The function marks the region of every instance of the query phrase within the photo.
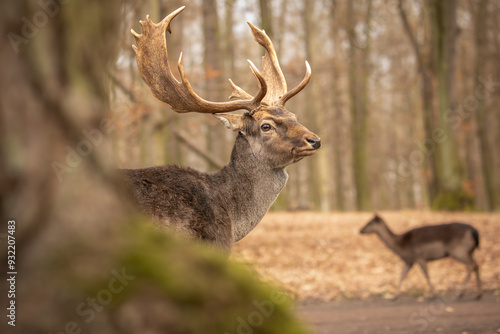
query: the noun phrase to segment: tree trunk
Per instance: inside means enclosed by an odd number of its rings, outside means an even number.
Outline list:
[[[477,108],[474,113],[476,117],[477,137],[478,135],[485,194],[485,205],[487,210],[496,210],[500,209],[500,204],[498,198],[494,169],[493,155],[488,138],[488,127],[486,115],[487,113],[487,98],[480,95],[477,99]],[[487,49],[488,44],[487,39],[487,24],[488,16],[487,12],[488,0],[480,0],[477,4],[474,26],[475,24],[475,48],[476,52],[475,61],[475,87],[484,87],[481,78],[486,77]]]
[[[312,197],[312,204],[315,208],[325,212],[330,210],[330,201],[329,203],[330,194],[328,184],[328,173],[327,151],[323,149],[319,151],[316,155],[309,160],[310,172],[310,193]],[[323,133],[325,128],[324,123],[325,116],[322,112],[320,104],[319,90],[317,77],[313,77],[304,93],[307,104],[307,114],[308,118],[313,120],[310,128],[319,133]],[[314,3],[310,1],[305,0],[303,4],[304,37],[305,43],[306,58],[313,69],[316,63],[317,54],[315,52],[315,33],[316,29],[314,21]],[[324,135],[322,139],[325,141]]]
[[[436,144],[432,138],[433,131],[436,127],[436,123],[434,119],[434,90],[432,82],[433,64],[432,59],[427,59],[424,55],[423,46],[419,44],[411,27],[405,10],[402,4],[402,0],[399,0],[399,12],[403,27],[408,37],[414,53],[417,63],[417,70],[422,81],[421,85],[422,113],[425,137],[423,145],[426,149],[426,156],[428,172],[426,172],[427,176],[427,185],[430,199],[432,200],[436,197],[438,190],[437,167],[434,153]]]
[[[342,113],[342,105],[340,87],[340,40],[338,36],[339,25],[337,21],[338,5],[336,0],[332,0],[330,4],[330,11],[329,15],[330,27],[330,39],[333,43],[335,49],[332,60],[331,81],[331,89],[333,93],[332,109],[334,114],[332,126],[334,136],[332,146],[332,153],[334,162],[330,169],[330,174],[333,180],[332,185],[332,198],[334,201],[333,210],[344,211],[344,193],[343,182],[342,163],[343,157],[341,151],[341,131],[342,129],[341,124],[343,120]]]
[[[433,54],[437,88],[438,128],[433,131],[439,131],[441,139],[436,141],[436,154],[437,178],[439,188],[433,203],[434,209],[443,209],[454,210],[463,209],[472,205],[470,195],[465,193],[463,186],[464,182],[464,170],[459,157],[455,134],[450,119],[454,111],[454,90],[455,48],[457,32],[456,21],[456,0],[440,1],[434,1],[428,0],[427,4],[429,9],[433,46]]]
[[[234,22],[234,10],[235,0],[225,0],[225,37],[224,56],[225,70],[227,78],[234,78],[235,72],[235,60],[234,54],[235,40],[233,28]]]
[[[368,125],[368,114],[367,110],[368,98],[368,90],[370,39],[370,22],[372,1],[368,0],[364,26],[364,36],[358,36],[355,30],[356,23],[353,2],[348,2],[347,9],[348,32],[349,44],[349,88],[351,119],[352,124],[351,127],[353,150],[353,166],[355,179],[357,204],[359,210],[371,210],[371,202],[369,178],[367,169],[368,163],[367,147]]]
[[[274,19],[272,13],[270,0],[259,0],[261,19],[261,29],[265,30],[266,34],[274,41],[274,35],[273,24],[272,24]]]
[[[220,45],[221,41],[221,36],[219,27],[219,23],[216,0],[203,0],[202,4],[203,18],[203,39],[204,51],[205,85],[206,99],[210,101],[224,101],[228,97],[223,94],[223,65],[222,54]],[[223,127],[215,120],[207,117],[202,126],[207,132],[207,151],[217,159],[224,160],[228,159],[225,139],[227,130]],[[209,165],[209,170],[214,170]]]

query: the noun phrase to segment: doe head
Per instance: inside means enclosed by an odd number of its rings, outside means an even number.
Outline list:
[[[375,233],[379,231],[385,224],[385,223],[382,218],[375,214],[373,218],[360,230],[360,234],[364,234]]]

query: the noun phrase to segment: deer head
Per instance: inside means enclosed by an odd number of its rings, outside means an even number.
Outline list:
[[[386,225],[383,219],[376,214],[375,214],[373,218],[360,230],[360,234],[363,234],[376,233],[386,226]]]
[[[213,102],[205,100],[195,93],[187,78],[182,62],[182,52],[178,61],[178,69],[181,80],[179,81],[173,76],[168,60],[166,37],[166,31],[170,31],[170,22],[186,7],[181,7],[167,16],[156,25],[147,17],[146,21],[140,21],[143,32],[139,34],[132,30],[137,46],[133,46],[139,71],[155,97],[169,105],[175,111],[180,113],[191,112],[219,114],[215,116],[228,128],[238,132],[240,136],[244,136],[263,162],[272,168],[282,168],[307,156],[314,154],[321,145],[320,138],[298,122],[296,116],[285,109],[285,103],[304,88],[310,80],[311,74],[310,67],[306,60],[306,75],[296,88],[288,90],[273,44],[265,33],[249,23],[254,39],[266,49],[262,62],[262,74],[249,59],[250,68],[258,83],[260,89],[256,95],[252,96],[229,80],[233,90],[228,102]],[[244,114],[221,114],[241,109],[247,110]]]

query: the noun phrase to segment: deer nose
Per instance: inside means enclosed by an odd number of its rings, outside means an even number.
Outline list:
[[[310,144],[313,149],[319,149],[321,146],[321,139],[318,137],[309,137],[305,140]]]

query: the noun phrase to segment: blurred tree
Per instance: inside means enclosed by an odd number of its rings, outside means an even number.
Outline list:
[[[323,211],[330,211],[330,194],[328,181],[329,175],[327,159],[328,150],[320,150],[314,158],[308,160],[310,171],[310,195],[315,209],[319,209]],[[314,18],[316,15],[316,9],[313,2],[305,0],[303,4],[302,19],[303,17],[305,48],[305,57],[313,69],[317,63],[316,59],[321,57],[316,52],[316,40],[317,30]],[[312,128],[321,133],[324,133],[326,129],[324,121],[326,117],[321,107],[320,89],[317,87],[319,80],[312,80],[304,93],[307,106],[307,117],[311,120]],[[322,135],[324,141],[327,134]]]
[[[273,23],[274,19],[272,11],[272,7],[270,3],[272,1],[268,0],[259,0],[260,9],[261,23],[261,29],[265,30],[267,35],[272,39],[270,40],[274,40],[274,34]]]
[[[41,2],[1,2],[0,7],[0,32],[11,39],[12,44],[0,50],[0,88],[7,94],[2,99],[0,130],[0,170],[1,220],[16,220],[16,328],[1,321],[0,332],[39,333],[212,333],[236,332],[275,333],[305,333],[304,326],[293,316],[283,293],[258,283],[246,269],[229,262],[219,254],[203,245],[189,244],[157,231],[143,218],[139,218],[123,192],[110,158],[108,134],[114,130],[114,124],[107,119],[109,109],[106,72],[117,61],[118,29],[124,15],[122,2],[90,0],[43,7]],[[6,281],[6,271],[1,271],[2,292]],[[1,298],[1,305],[6,310],[8,298]],[[1,256],[5,264],[7,252]]]
[[[479,139],[479,145],[484,184],[485,192],[485,205],[488,210],[500,210],[500,195],[497,186],[494,163],[494,158],[488,136],[488,120],[486,116],[488,112],[487,97],[490,93],[483,87],[482,92],[477,98],[477,109],[475,113],[477,125],[477,135]],[[474,65],[475,87],[482,87],[487,72],[488,36],[487,28],[492,15],[488,15],[488,7],[491,1],[485,0],[480,0],[474,3],[475,7],[474,24],[475,48],[476,52]]]
[[[368,90],[369,68],[369,60],[371,39],[370,35],[371,31],[370,25],[372,5],[372,0],[367,0],[364,16],[364,20],[361,24],[355,19],[363,14],[355,12],[356,8],[354,2],[348,2],[346,15],[347,23],[347,30],[349,46],[349,85],[350,107],[352,120],[351,131],[352,133],[353,165],[356,188],[357,208],[362,211],[371,210],[370,185],[368,173],[368,160],[367,149],[368,121],[369,117],[368,113],[369,95]],[[358,33],[356,29],[358,25],[362,26],[362,34]]]
[[[414,51],[418,70],[422,80],[422,102],[425,128],[426,132],[425,141],[430,171],[429,192],[431,196],[432,206],[436,209],[463,209],[471,206],[471,199],[464,189],[465,180],[463,163],[460,159],[457,144],[457,137],[454,131],[452,121],[456,106],[455,81],[457,25],[456,19],[457,5],[456,0],[444,1],[426,1],[421,11],[427,16],[424,21],[428,24],[431,47],[430,51],[424,53],[413,32],[401,0],[399,0],[399,11],[404,27]],[[437,98],[433,100],[435,91]]]
[[[223,54],[220,44],[223,40],[219,25],[219,20],[217,10],[217,4],[216,0],[203,0],[202,5],[203,27],[204,63],[204,84],[206,93],[204,98],[211,101],[225,101],[227,98],[224,93],[223,67],[224,69]],[[205,121],[204,128],[206,128],[207,136],[206,145],[208,155],[220,160],[225,161],[229,156],[226,151],[230,149],[224,140],[226,129],[221,126],[208,126],[208,123],[218,123],[212,118],[205,117]],[[209,159],[209,168],[213,170],[222,167],[211,164]]]
[[[236,40],[235,41],[234,31],[233,27],[235,23],[234,20],[234,9],[236,0],[225,0],[225,24],[224,28],[225,32],[224,55],[224,59],[225,69],[226,74],[229,78],[233,78],[236,71],[235,65],[234,52],[234,47]]]
[[[431,30],[433,52],[432,56],[435,67],[435,74],[437,97],[438,119],[437,123],[438,127],[432,131],[439,131],[440,139],[436,140],[436,152],[434,156],[436,160],[437,172],[438,191],[433,200],[433,208],[438,209],[464,209],[472,205],[464,189],[464,168],[458,154],[456,138],[450,119],[455,107],[455,76],[457,25],[456,20],[457,0],[442,1],[428,1],[427,3]]]
[[[422,113],[425,132],[424,145],[426,141],[431,141],[433,131],[436,127],[436,123],[434,115],[434,90],[432,81],[433,71],[433,63],[432,58],[427,56],[431,52],[424,47],[429,44],[429,35],[427,31],[424,31],[424,35],[425,41],[421,42],[417,40],[416,34],[411,27],[402,0],[399,0],[399,13],[402,21],[403,27],[409,39],[411,45],[413,49],[417,67],[417,71],[422,81],[421,85]],[[428,189],[432,201],[438,193],[438,187],[436,159],[431,155],[426,155],[427,159],[428,177]],[[424,8],[420,8],[422,17],[425,13]],[[431,146],[428,150],[435,150]],[[435,144],[431,142],[431,145]]]

